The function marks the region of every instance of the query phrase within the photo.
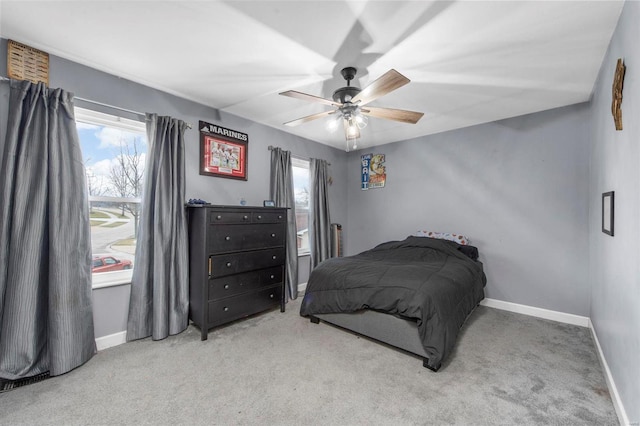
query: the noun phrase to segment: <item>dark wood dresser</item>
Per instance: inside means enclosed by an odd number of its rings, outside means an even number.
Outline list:
[[[217,206],[188,207],[189,227],[190,319],[201,329],[201,339],[206,340],[210,328],[278,306],[284,313],[285,307],[284,295],[287,219],[287,209],[267,207]]]

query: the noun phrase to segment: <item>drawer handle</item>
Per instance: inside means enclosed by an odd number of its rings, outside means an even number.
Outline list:
[[[229,287],[228,283],[227,285],[226,283],[224,286],[224,289],[228,289]]]
[[[261,220],[262,218],[261,214],[260,216],[259,214],[257,217],[258,220]]]
[[[231,237],[230,236],[226,236],[225,239],[225,241],[230,241]]]
[[[217,215],[216,218],[216,220],[221,220],[222,218],[222,216],[221,215]]]
[[[270,275],[270,279],[274,279],[276,277],[274,275]]]
[[[273,232],[271,235],[272,238],[275,238],[276,236],[275,232],[274,234]]]
[[[279,214],[278,219],[282,219],[282,215],[280,215]]]
[[[274,299],[272,298],[274,298],[274,294],[270,294],[270,298]]]
[[[243,215],[243,220],[246,220],[244,221],[248,220],[248,216],[246,214],[244,217]]]
[[[278,257],[275,255],[273,255],[272,258],[274,260]]]
[[[231,262],[227,262],[226,265],[226,267],[230,268],[232,265],[232,263]]]
[[[228,307],[224,307],[223,309],[225,312],[229,310],[229,308]]]

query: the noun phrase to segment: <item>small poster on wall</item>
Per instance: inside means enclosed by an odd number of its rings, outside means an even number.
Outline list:
[[[384,187],[386,182],[386,167],[384,166],[385,158],[385,154],[367,154],[361,156],[361,173],[362,177],[361,184],[361,189],[365,190]]]
[[[200,143],[201,161],[200,174],[214,176],[245,180],[247,180],[248,146],[248,135],[212,124],[200,121],[199,126],[201,139]]]

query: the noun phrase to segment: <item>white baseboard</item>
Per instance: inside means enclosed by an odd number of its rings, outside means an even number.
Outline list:
[[[600,344],[595,330],[590,320],[589,321],[589,327],[590,329],[597,348],[599,360],[604,371],[605,378],[612,400],[620,424],[625,426],[630,425],[630,422],[623,405],[619,394]]]
[[[97,350],[99,351],[125,343],[126,343],[126,337],[127,331],[123,331],[116,333],[101,337],[95,339],[96,343]]]
[[[486,298],[480,302],[481,305],[489,307],[527,315],[555,321],[585,327],[589,327],[589,318],[587,317],[550,310],[509,302],[502,301],[494,299]]]
[[[95,339],[97,350],[99,351],[125,343],[126,343],[126,331],[116,333],[101,337]],[[298,284],[298,291],[301,295],[306,290],[307,282]]]
[[[95,339],[96,343],[97,350],[99,351],[125,343],[126,343],[126,331],[116,333],[101,337]],[[307,282],[298,284],[298,292],[302,295],[306,289]]]

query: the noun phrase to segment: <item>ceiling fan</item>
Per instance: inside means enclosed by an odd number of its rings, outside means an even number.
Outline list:
[[[284,123],[288,126],[296,126],[317,119],[335,115],[335,119],[329,123],[329,127],[336,128],[342,120],[347,142],[354,140],[354,150],[357,146],[355,142],[360,136],[360,130],[367,125],[367,116],[386,119],[413,124],[417,123],[424,113],[405,110],[366,106],[371,102],[407,84],[410,80],[395,70],[391,69],[363,89],[350,85],[350,81],[354,79],[358,69],[351,67],[346,67],[341,70],[342,77],[347,81],[347,86],[335,90],[332,96],[332,100],[292,90],[279,93],[281,95],[332,106],[333,110],[317,113]]]

